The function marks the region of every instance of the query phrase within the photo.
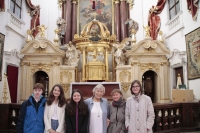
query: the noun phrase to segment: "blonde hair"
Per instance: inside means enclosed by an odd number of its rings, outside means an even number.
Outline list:
[[[102,89],[104,94],[105,94],[105,87],[101,84],[99,84],[95,86],[92,91],[94,96],[96,90],[98,89]]]

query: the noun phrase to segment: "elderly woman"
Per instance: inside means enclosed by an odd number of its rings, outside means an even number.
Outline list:
[[[107,115],[108,103],[107,99],[101,97],[105,94],[105,87],[103,85],[99,84],[93,88],[93,97],[86,99],[85,102],[88,106],[89,110],[89,116],[88,129],[88,133],[106,133],[107,127]]]
[[[110,121],[110,123],[107,130],[107,133],[125,133],[127,132],[125,126],[125,107],[126,103],[123,99],[122,96],[122,92],[118,89],[114,89],[111,93],[113,100],[109,105],[108,108],[109,112],[108,114],[108,118]]]
[[[127,99],[126,103],[125,116],[125,124],[128,131],[128,133],[153,133],[152,130],[152,125],[153,127],[155,117],[154,110],[150,97],[143,94],[143,92],[140,81],[136,80],[134,80],[131,85],[130,90],[132,95],[131,97]]]

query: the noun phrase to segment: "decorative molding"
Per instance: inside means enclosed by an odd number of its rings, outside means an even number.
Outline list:
[[[67,83],[73,82],[72,81],[72,72],[66,71],[62,71],[60,74],[60,82],[63,83],[63,76],[66,75],[68,76],[68,80]]]
[[[166,55],[166,56],[172,66],[173,65],[175,65],[173,64],[171,64],[172,62],[173,63],[174,59],[175,61],[176,56],[182,61],[180,62],[177,61],[177,63],[174,63],[176,64],[182,63],[186,65],[187,63],[186,55],[186,51],[179,51],[178,49],[174,49],[170,54]]]
[[[44,63],[40,63],[38,64],[34,64],[30,66],[32,66],[31,71],[33,73],[37,72],[38,71],[43,71],[47,73],[49,73],[51,65],[52,64],[44,64],[46,63],[42,64]]]
[[[5,54],[11,56],[16,57],[20,59],[21,59],[25,56],[23,55],[21,55],[19,51],[17,49],[13,49],[10,51],[4,51]]]
[[[120,72],[119,76],[120,82],[123,82],[123,75],[127,75],[128,79],[127,83],[128,82],[131,82],[131,72],[130,72],[126,70],[125,70],[121,72]]]
[[[159,70],[160,65],[162,65],[162,63],[159,64],[155,63],[141,63],[140,65],[142,66],[140,67],[142,72],[143,72],[150,70],[154,70],[152,71],[158,72]]]
[[[71,84],[61,84],[61,86],[62,86],[65,93],[67,93],[68,89],[69,91],[70,85]]]
[[[125,93],[129,90],[131,83],[121,83],[121,86]]]

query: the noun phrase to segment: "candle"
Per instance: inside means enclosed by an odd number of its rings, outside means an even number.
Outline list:
[[[95,1],[93,1],[92,8],[93,9],[95,9]]]

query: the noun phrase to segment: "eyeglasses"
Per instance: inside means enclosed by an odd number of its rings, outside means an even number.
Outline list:
[[[132,86],[132,88],[139,88],[141,86]]]

